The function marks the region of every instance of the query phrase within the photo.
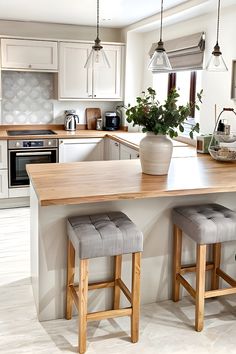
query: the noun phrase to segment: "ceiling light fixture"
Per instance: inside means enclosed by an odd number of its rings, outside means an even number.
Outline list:
[[[168,71],[172,69],[169,59],[164,48],[164,44],[162,40],[162,30],[163,10],[163,0],[161,0],[161,14],[160,33],[160,39],[152,57],[149,64],[148,69],[154,72],[161,71]]]
[[[95,42],[85,64],[84,68],[110,68],[110,65],[108,59],[104,50],[100,43],[102,42],[99,38],[99,0],[97,0],[97,36],[94,42]]]
[[[206,67],[206,70],[211,71],[227,71],[228,69],[226,65],[222,56],[222,52],[220,51],[220,47],[218,43],[219,33],[219,29],[220,11],[220,0],[218,0],[218,5],[217,24],[216,44],[214,47],[212,54],[208,63]]]

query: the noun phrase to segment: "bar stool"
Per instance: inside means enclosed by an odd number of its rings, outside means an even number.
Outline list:
[[[195,327],[196,331],[202,331],[204,324],[204,299],[213,297],[236,293],[236,281],[227,274],[220,268],[221,248],[221,243],[229,241],[236,240],[236,212],[218,204],[207,204],[205,205],[196,205],[177,207],[173,210],[174,233],[173,260],[173,301],[179,301],[180,284],[184,287],[195,300]],[[182,237],[182,231],[197,243],[196,265],[181,265]],[[187,272],[196,272],[196,288],[195,290],[183,276]],[[211,290],[205,291],[205,271],[211,270]],[[211,244],[213,245],[212,262],[206,262],[206,247]],[[219,289],[219,277],[231,286],[229,288]]]
[[[78,311],[79,329],[79,354],[85,353],[86,349],[87,321],[92,321],[125,316],[131,316],[131,341],[134,343],[138,341],[139,333],[140,297],[140,265],[141,253],[143,249],[143,236],[134,223],[122,212],[112,212],[104,214],[98,214],[87,216],[80,216],[70,217],[67,221],[68,243],[67,278],[67,287],[66,318],[71,320],[72,314],[72,305],[74,301]],[[99,257],[114,256],[114,278],[110,281],[88,284],[88,259]],[[90,313],[87,312],[88,290],[106,288],[109,287],[114,287],[113,310],[102,311]],[[132,291],[130,291],[121,279],[122,255],[132,253]],[[79,286],[74,285],[75,263],[75,256],[79,256]],[[120,309],[120,294],[121,290],[129,301],[132,306]]]

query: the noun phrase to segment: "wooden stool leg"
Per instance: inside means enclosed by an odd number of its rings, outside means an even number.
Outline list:
[[[87,313],[88,291],[88,261],[87,259],[83,259],[81,260],[80,261],[80,270],[79,291],[79,353],[81,354],[85,353],[86,349],[87,327]]]
[[[131,340],[134,344],[138,341],[139,337],[139,328],[140,306],[140,268],[141,254],[142,253],[138,252],[132,254],[132,305],[131,326]]]
[[[119,286],[117,284],[117,280],[121,278],[121,272],[122,260],[122,256],[120,255],[114,257],[114,279],[115,283],[114,290],[114,304],[113,306],[114,310],[120,308],[120,296],[121,290]]]
[[[72,307],[73,301],[71,293],[69,286],[74,283],[74,277],[75,269],[74,271],[75,265],[75,251],[73,246],[69,238],[68,239],[68,245],[67,264],[67,279],[66,298],[66,318],[67,320],[71,319],[72,315]]]
[[[196,296],[195,317],[195,327],[196,331],[200,331],[203,329],[204,321],[204,300],[205,288],[205,279],[206,257],[206,245],[198,244],[197,247],[197,254],[196,275]]]
[[[181,268],[181,263],[182,243],[182,230],[175,225],[174,224],[174,229],[173,238],[174,236],[173,243],[173,270],[172,289],[172,298],[175,302],[179,301],[180,288],[180,284],[176,277],[180,272]]]
[[[213,244],[213,257],[214,269],[212,270],[211,277],[211,289],[214,290],[219,289],[219,277],[216,272],[216,269],[219,268],[220,268],[221,254],[221,243],[215,243],[217,244]]]

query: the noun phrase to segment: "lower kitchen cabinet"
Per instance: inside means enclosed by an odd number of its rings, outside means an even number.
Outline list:
[[[6,169],[2,170],[0,170],[0,198],[8,198],[8,170]]]
[[[137,150],[127,147],[126,145],[120,144],[120,160],[131,159],[135,159],[139,158],[139,152]]]
[[[87,139],[81,138],[83,139],[63,139],[59,141],[59,162],[69,162],[90,161],[98,161],[104,159],[104,145],[103,138],[91,138]]]
[[[3,140],[4,141],[0,141],[0,198],[8,198],[8,178],[7,159],[7,141]]]
[[[108,160],[119,160],[120,158],[120,143],[112,139],[106,138],[106,154],[105,159]]]

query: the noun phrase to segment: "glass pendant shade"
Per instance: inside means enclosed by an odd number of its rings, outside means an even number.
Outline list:
[[[100,43],[102,42],[99,38],[99,0],[97,0],[97,36],[92,47],[92,49],[90,53],[84,66],[84,68],[88,69],[89,68],[95,69],[110,68],[110,66],[109,61],[105,52],[103,48]]]
[[[150,70],[154,72],[157,71],[168,71],[172,69],[170,62],[165,50],[161,48],[160,49],[157,47],[150,61],[148,68],[148,70]]]
[[[102,46],[101,48],[101,45],[99,49],[93,48],[95,47],[94,45],[88,57],[84,67],[86,68],[99,69],[106,68],[110,68],[110,65],[106,54]]]
[[[228,69],[222,56],[222,51],[221,53],[220,47],[218,43],[219,34],[219,30],[220,12],[220,0],[218,0],[218,4],[217,21],[216,41],[216,45],[215,45],[211,56],[207,64],[206,69],[208,71],[221,72],[228,71]]]
[[[150,70],[153,72],[157,72],[170,71],[172,68],[168,57],[166,52],[164,48],[164,44],[162,40],[162,29],[163,9],[163,0],[161,0],[161,14],[160,33],[160,39],[156,48],[151,58],[150,62],[148,66],[148,70]]]
[[[214,48],[214,49],[206,67],[206,70],[211,71],[217,72],[221,72],[228,71],[228,69],[225,63],[221,53],[220,48],[217,44]]]

